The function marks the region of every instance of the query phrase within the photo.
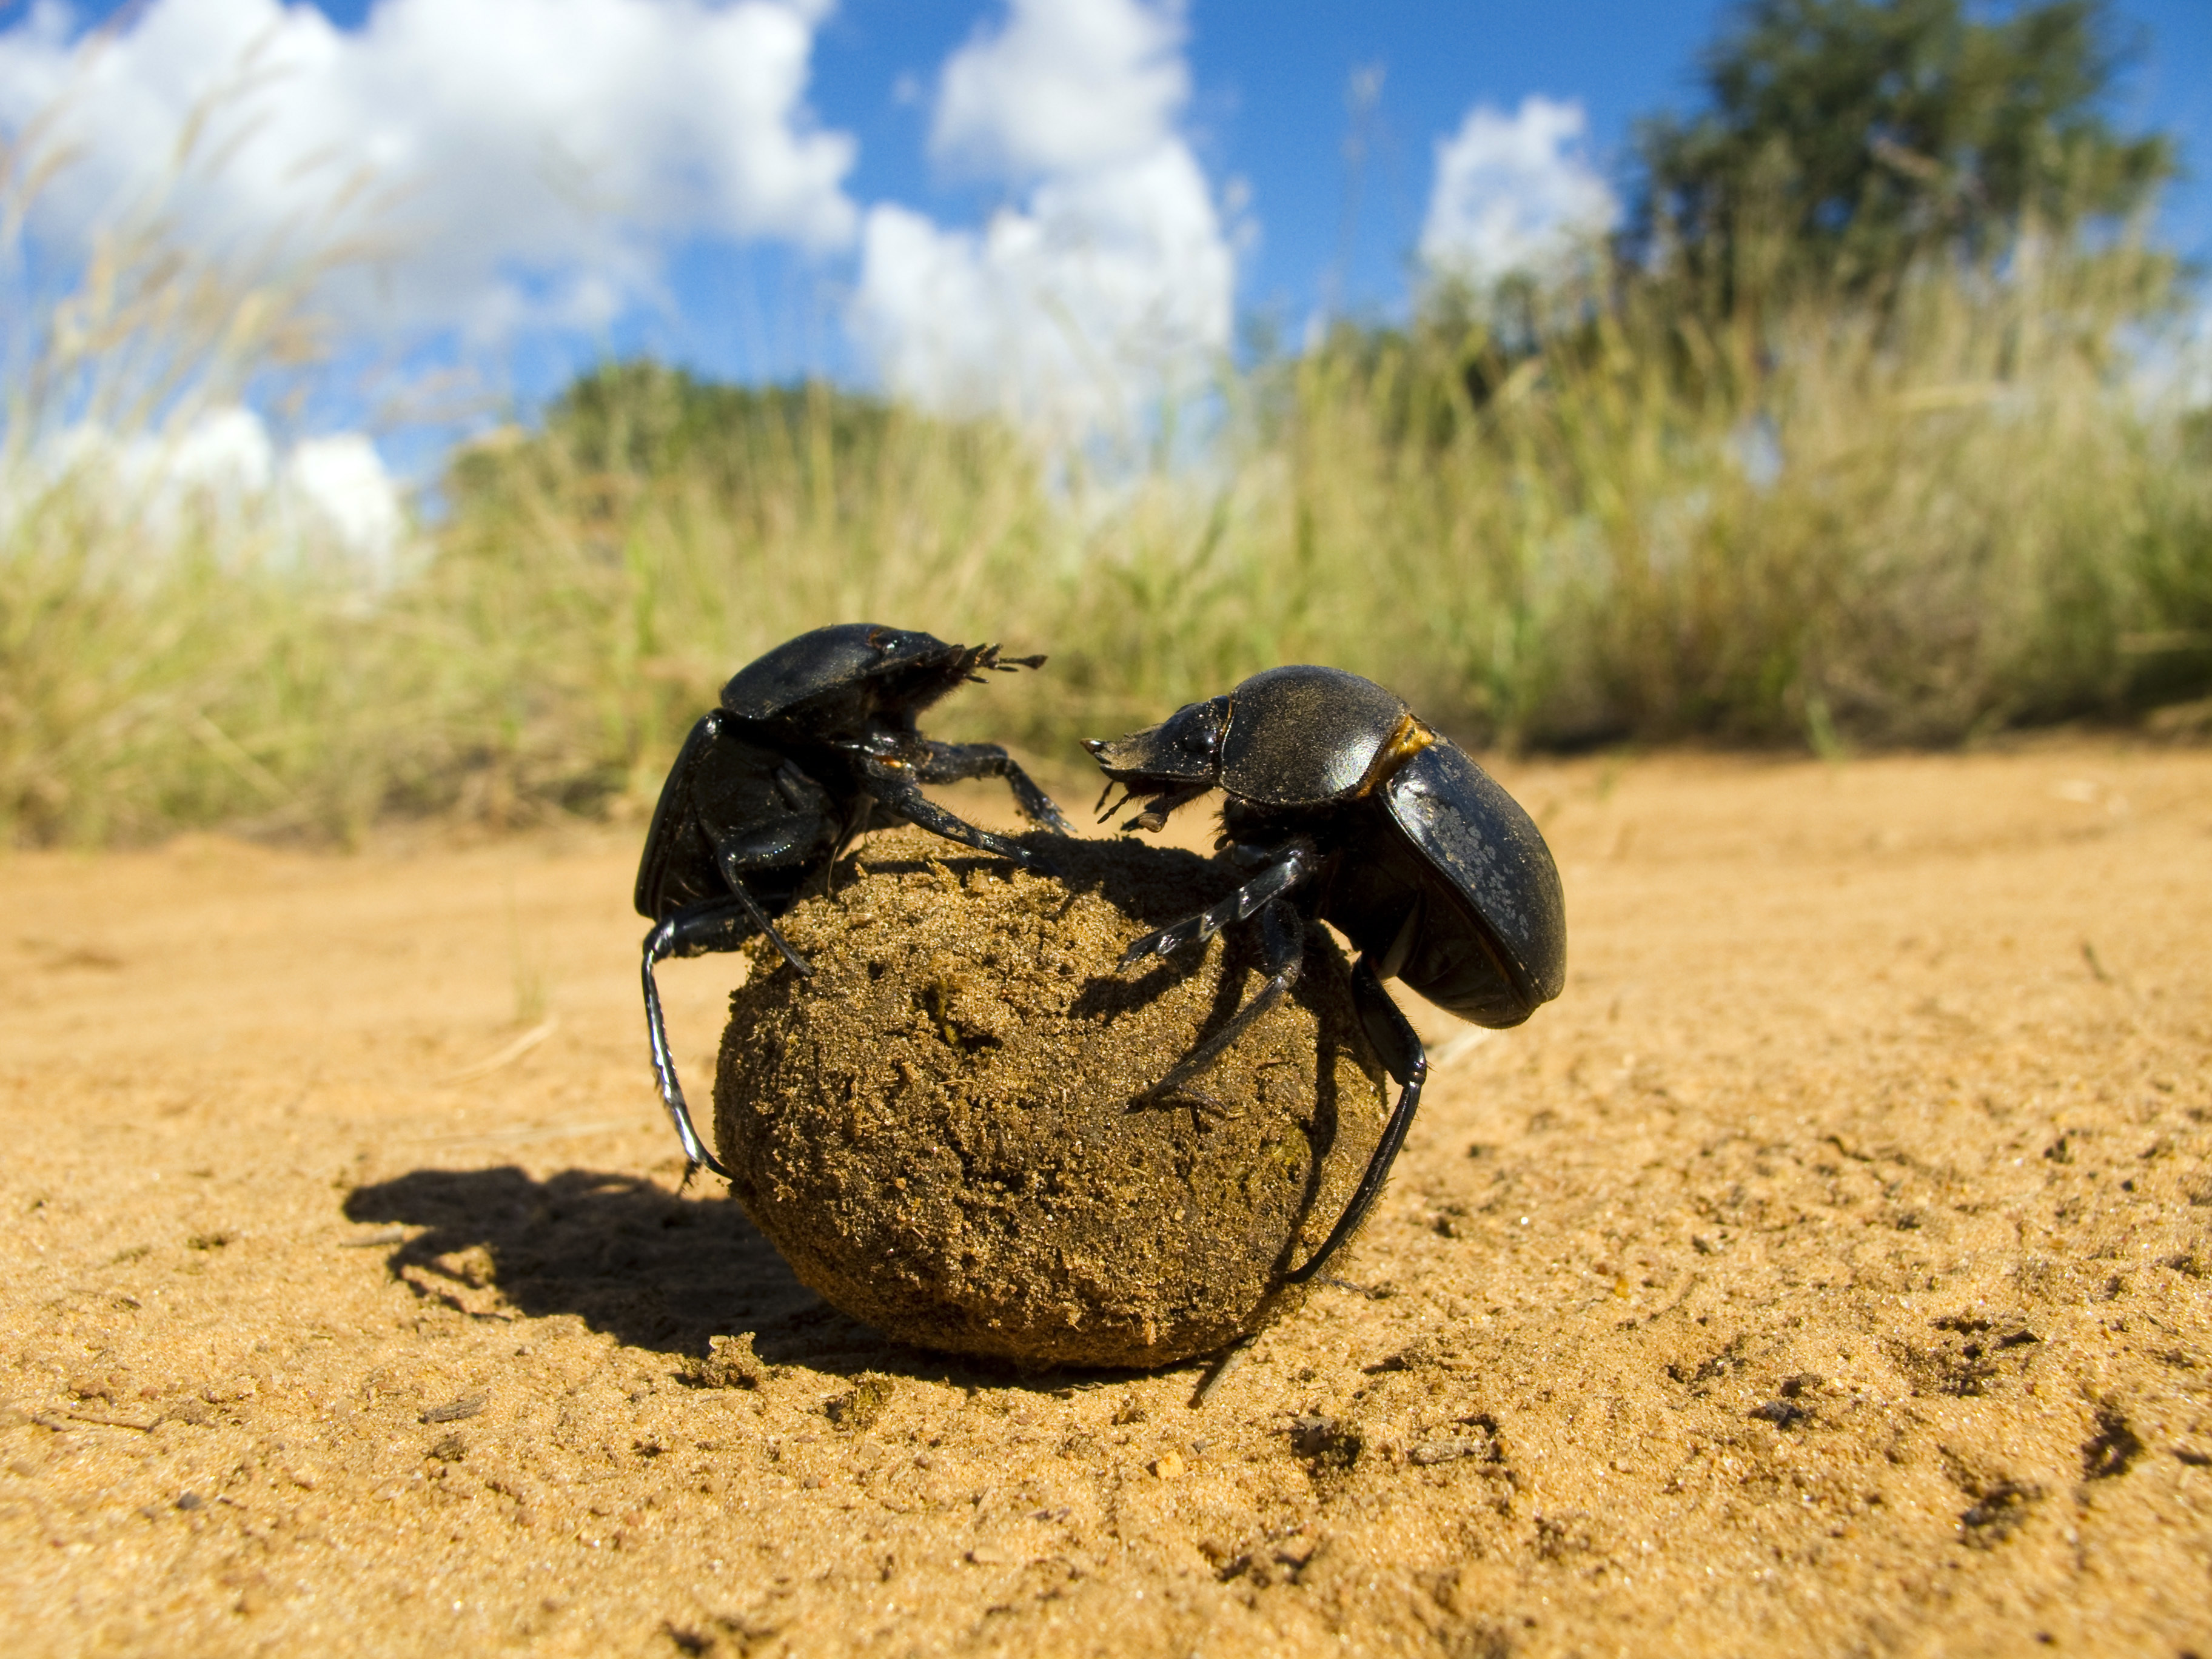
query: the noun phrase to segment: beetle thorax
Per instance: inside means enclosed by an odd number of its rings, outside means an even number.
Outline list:
[[[1273,670],[1244,681],[1231,695],[1232,714],[1222,744],[1220,779],[1227,793],[1260,805],[1287,807],[1316,805],[1364,793],[1434,738],[1393,692],[1360,677],[1328,667],[1296,665]]]

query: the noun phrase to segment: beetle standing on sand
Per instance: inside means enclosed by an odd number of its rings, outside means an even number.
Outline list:
[[[1417,1109],[1428,1062],[1419,1038],[1382,986],[1394,976],[1446,1010],[1484,1026],[1512,1027],[1561,991],[1565,975],[1565,927],[1560,878],[1545,842],[1527,813],[1463,751],[1425,726],[1393,692],[1345,671],[1302,665],[1273,669],[1122,739],[1085,743],[1109,780],[1100,817],[1116,783],[1143,806],[1122,828],[1160,829],[1176,809],[1218,786],[1224,792],[1220,848],[1256,873],[1220,903],[1134,942],[1122,957],[1125,968],[1204,940],[1227,925],[1257,917],[1269,976],[1260,992],[1156,1085],[1155,1095],[1185,1085],[1216,1060],[1298,977],[1304,923],[1319,919],[1342,929],[1360,952],[1351,981],[1364,1025],[1401,1092],[1352,1198],[1325,1242],[1288,1279],[1308,1281],[1358,1227],[1381,1189]]]
[[[690,1162],[729,1176],[695,1131],[671,1055],[653,969],[662,958],[731,951],[761,933],[802,975],[812,971],[773,925],[811,880],[825,875],[852,839],[870,825],[910,824],[1049,874],[1048,863],[1018,843],[975,827],[926,799],[921,785],[1003,776],[1024,817],[1064,835],[1071,829],[1057,807],[999,745],[938,743],[919,733],[916,716],[965,681],[981,681],[983,671],[1041,666],[1043,656],[1000,659],[997,647],[949,644],[928,635],[857,623],[819,629],[784,643],[739,671],[722,689],[719,707],[696,723],[665,782],[645,843],[634,897],[638,911],[656,923],[644,939],[642,977],[652,1060],[662,1097]]]

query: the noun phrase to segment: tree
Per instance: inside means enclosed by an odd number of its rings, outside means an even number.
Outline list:
[[[1645,254],[1671,246],[1699,274],[1737,282],[1757,243],[1771,264],[1811,266],[1853,287],[1878,285],[1934,251],[1978,254],[2000,246],[2030,221],[2058,234],[2138,212],[2176,168],[2172,144],[2164,134],[2121,135],[2098,108],[2124,64],[2103,0],[2051,0],[1976,21],[1961,0],[1750,0],[1702,60],[1709,108],[1690,120],[1660,116],[1644,124],[1637,139],[1645,177],[1633,224]]]

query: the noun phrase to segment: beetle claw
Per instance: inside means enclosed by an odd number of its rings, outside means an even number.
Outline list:
[[[1121,969],[1126,970],[1156,955],[1164,956],[1170,953],[1173,946],[1163,946],[1165,933],[1156,933],[1140,939],[1127,946],[1117,964]]]

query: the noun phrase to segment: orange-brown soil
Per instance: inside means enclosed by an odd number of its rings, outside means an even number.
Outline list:
[[[2212,1654],[2212,755],[2069,740],[2001,755],[1791,763],[1676,758],[1504,768],[1559,854],[1571,920],[1568,989],[1523,1029],[1483,1037],[1417,1006],[1438,1069],[1391,1188],[1334,1282],[1262,1337],[1201,1410],[1188,1403],[1200,1371],[1024,1374],[893,1345],[806,1292],[711,1182],[689,1189],[645,1069],[629,894],[635,831],[320,857],[196,839],[145,854],[0,860],[0,1101],[12,1146],[0,1182],[0,1604],[12,1653],[1085,1654]],[[732,967],[712,957],[667,970],[679,1057],[705,1095]],[[988,818],[1005,799],[963,790],[949,804]]]

